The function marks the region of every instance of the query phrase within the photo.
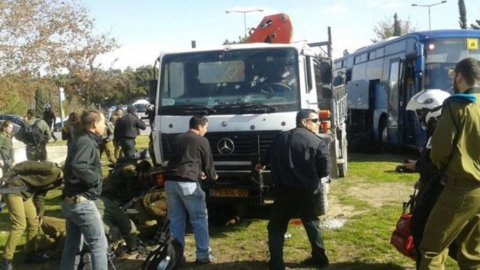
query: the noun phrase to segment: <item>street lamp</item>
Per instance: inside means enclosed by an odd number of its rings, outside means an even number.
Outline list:
[[[246,18],[246,13],[255,12],[263,12],[263,9],[254,9],[250,10],[228,10],[224,11],[228,14],[231,13],[243,13],[244,19],[244,33],[245,37],[247,37],[247,33]]]
[[[425,5],[417,4],[411,4],[411,6],[418,7],[427,7],[428,9],[429,26],[429,30],[431,30],[431,22],[430,9],[433,5],[434,6],[446,3],[447,1],[445,0],[443,1],[434,3]]]

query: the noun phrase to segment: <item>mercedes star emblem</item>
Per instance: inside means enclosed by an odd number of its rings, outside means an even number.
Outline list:
[[[217,148],[218,152],[222,155],[225,155],[233,153],[234,149],[234,143],[231,139],[227,138],[221,138],[217,143]]]

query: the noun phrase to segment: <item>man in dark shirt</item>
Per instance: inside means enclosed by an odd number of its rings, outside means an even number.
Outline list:
[[[57,140],[56,136],[55,136],[54,132],[56,121],[56,117],[52,109],[50,104],[46,103],[44,108],[43,119],[47,124],[51,131],[51,136],[54,140],[55,143]]]
[[[284,235],[287,230],[289,220],[294,217],[300,217],[307,233],[312,249],[312,257],[306,261],[318,267],[328,266],[329,261],[325,253],[320,227],[319,215],[323,214],[323,194],[321,178],[328,176],[330,170],[329,147],[325,140],[317,136],[319,125],[318,115],[314,110],[302,109],[297,114],[296,121],[297,127],[281,134],[276,138],[263,158],[261,163],[256,165],[257,172],[265,169],[265,165],[270,164],[272,176],[274,183],[276,196],[268,226],[268,241],[270,254],[269,269],[274,270],[281,270],[285,269],[283,258]]]
[[[176,137],[174,143],[176,152],[168,163],[166,177],[165,190],[167,194],[168,206],[168,216],[170,220],[170,230],[175,239],[184,247],[184,241],[186,224],[186,213],[188,213],[193,230],[196,244],[196,263],[201,264],[210,263],[213,259],[209,249],[208,217],[205,198],[205,193],[201,188],[199,180],[208,178],[214,180],[218,178],[213,165],[213,160],[209,142],[204,136],[207,132],[208,122],[207,118],[203,116],[193,116],[190,120],[189,127],[189,131]]]
[[[94,201],[98,199],[102,191],[102,182],[101,165],[98,150],[98,146],[105,129],[105,118],[103,114],[97,111],[86,111],[81,117],[81,122],[84,128],[83,133],[73,142],[69,146],[64,170],[65,184],[62,196],[63,200],[62,205],[62,211],[66,219],[66,225],[67,237],[65,241],[65,247],[62,256],[60,269],[76,269],[75,261],[75,257],[79,252],[82,245],[82,236],[88,244],[91,252],[92,262],[93,269],[107,269],[107,242],[101,217]]]
[[[137,136],[140,132],[139,129],[146,130],[146,125],[136,114],[136,110],[135,106],[131,105],[127,109],[127,114],[120,118],[115,125],[114,132],[114,141],[118,142],[121,147],[125,157],[134,157],[136,152],[135,145],[135,140]]]

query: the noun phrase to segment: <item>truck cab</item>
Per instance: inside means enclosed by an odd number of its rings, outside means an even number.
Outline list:
[[[327,110],[332,113],[327,116],[324,135],[332,140],[332,156],[334,160],[334,168],[333,177],[345,175],[346,171],[346,142],[344,128],[346,107],[341,106],[345,99],[344,87],[331,85],[331,60],[317,56],[308,44],[280,44],[252,43],[250,44],[228,45],[215,49],[164,53],[158,58],[159,72],[155,101],[156,114],[154,128],[152,134],[156,162],[160,168],[164,168],[173,153],[172,144],[173,137],[187,131],[189,119],[195,114],[205,114],[209,121],[209,131],[205,136],[210,143],[215,167],[219,176],[219,180],[202,182],[209,202],[235,202],[255,204],[265,204],[273,200],[272,190],[273,186],[269,169],[261,173],[255,172],[254,167],[278,134],[296,127],[295,119],[296,113],[301,109]]]

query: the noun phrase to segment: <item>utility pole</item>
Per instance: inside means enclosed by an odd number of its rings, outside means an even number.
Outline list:
[[[423,5],[421,4],[411,4],[411,6],[416,7],[427,7],[428,9],[429,28],[430,31],[431,29],[431,12],[430,8],[437,5],[443,4],[447,2],[446,0],[443,1],[430,4]]]

